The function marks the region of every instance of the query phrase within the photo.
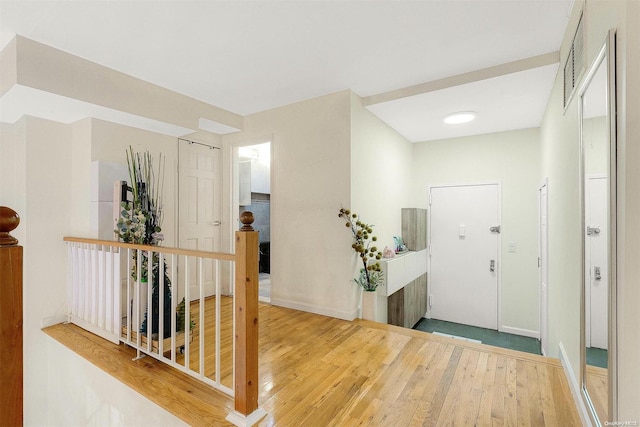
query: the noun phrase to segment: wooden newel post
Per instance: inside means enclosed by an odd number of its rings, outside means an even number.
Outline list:
[[[23,426],[23,322],[22,303],[23,263],[23,248],[17,245],[18,241],[9,233],[17,227],[20,221],[17,213],[8,207],[0,206],[0,342],[2,346],[0,353],[0,424],[10,426]]]
[[[235,294],[235,345],[235,413],[229,415],[227,419],[237,425],[253,425],[267,413],[258,409],[258,313],[259,271],[258,267],[259,259],[259,233],[253,230],[252,224],[254,220],[253,213],[244,211],[239,218],[243,225],[240,231],[236,232]]]

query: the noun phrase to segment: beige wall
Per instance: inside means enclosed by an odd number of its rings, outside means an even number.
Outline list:
[[[428,208],[428,186],[433,185],[442,185],[490,182],[500,182],[502,191],[501,230],[501,315],[500,330],[535,337],[539,332],[539,300],[537,258],[538,254],[538,189],[542,182],[540,175],[539,136],[538,128],[419,143],[414,144],[413,163],[413,187],[411,194],[414,199],[413,204],[419,207]],[[517,243],[516,253],[509,253],[506,246],[510,243]]]
[[[351,199],[350,180],[350,91],[344,91],[244,117],[246,131],[222,137],[227,149],[227,163],[232,163],[229,147],[254,144],[272,139],[271,201],[271,300],[273,304],[349,319],[357,315],[356,288],[349,283],[352,277],[350,262],[350,238],[336,215],[340,206],[349,204]],[[232,200],[233,194],[227,194],[227,200]],[[227,176],[233,176],[232,171],[227,171]]]
[[[71,179],[70,155],[71,149],[71,131],[69,126],[25,116],[15,125],[2,125],[2,167],[3,173],[2,202],[16,210],[21,217],[21,224],[15,233],[24,249],[24,263],[23,294],[25,303],[23,308],[25,425],[47,424],[48,406],[48,355],[42,327],[63,320],[66,302],[66,270],[59,267],[66,265],[66,249],[61,237],[68,234],[70,226],[71,196],[68,190]]]
[[[351,147],[351,137],[361,149],[370,138],[368,126],[379,126],[355,105],[351,92],[346,91],[248,116],[244,121],[246,131],[222,138],[229,154],[229,146],[262,141],[266,134],[273,143],[273,297],[273,302],[349,319],[357,313],[357,292],[350,282],[353,275],[348,237],[335,214],[340,205],[353,204],[369,211],[367,204],[377,199],[352,194],[352,188],[367,187],[358,177],[352,181],[352,167],[366,169],[371,165],[351,159],[361,151]],[[63,415],[48,408],[54,396],[72,398],[86,389],[82,381],[63,393],[52,374],[65,360],[50,347],[40,329],[43,324],[59,320],[65,306],[65,252],[62,236],[83,231],[85,187],[81,181],[86,176],[87,142],[102,148],[105,158],[114,158],[139,137],[148,142],[156,137],[94,121],[65,125],[27,117],[12,125],[0,124],[0,203],[15,207],[22,216],[22,226],[14,233],[25,247],[25,425],[57,424]],[[640,3],[636,1],[589,0],[586,18],[588,61],[592,60],[610,27],[618,30],[619,181],[618,338],[618,420],[640,420],[640,327],[640,262],[640,151],[640,27]],[[541,177],[549,176],[550,234],[549,298],[550,350],[557,356],[562,345],[576,377],[579,367],[580,272],[578,174],[578,119],[575,99],[565,112],[562,107],[561,77],[557,78],[540,131]],[[144,96],[123,109],[137,112],[151,107]],[[567,42],[575,33],[575,12],[566,33],[561,57],[565,58]],[[381,218],[380,232],[387,234],[394,228],[392,216]],[[51,85],[70,84],[66,74],[53,74]],[[35,68],[21,59],[23,65],[32,67],[30,73],[22,76],[24,85],[33,83]],[[118,407],[123,413],[136,414],[135,407]],[[39,60],[37,45],[31,52],[31,60]],[[122,386],[111,384],[110,391],[122,393]],[[384,147],[397,137],[390,137],[379,143]],[[95,373],[87,373],[88,383],[99,376]],[[404,164],[400,161],[386,172],[390,173]],[[407,154],[404,147],[397,151],[402,158]],[[584,2],[576,0],[575,8],[580,8]],[[367,153],[375,161],[377,153]],[[229,168],[225,179],[233,177]],[[415,146],[417,157],[422,148]]]
[[[618,198],[621,211],[618,216],[618,318],[618,420],[640,420],[640,353],[640,285],[640,220],[640,96],[640,16],[640,1],[630,0],[624,3],[626,9],[618,3],[615,19],[610,25],[618,27],[618,69],[617,73],[618,89],[619,122],[618,127],[618,165],[619,169],[618,190]]]
[[[2,96],[16,84],[17,80],[17,46],[16,41],[14,38],[0,53],[0,96]]]
[[[137,152],[149,151],[154,161],[154,166],[158,169],[160,153],[165,158],[163,208],[163,217],[162,230],[165,238],[163,246],[177,246],[176,238],[177,234],[177,186],[177,155],[178,151],[177,138],[91,118],[91,155],[89,162],[98,160],[119,163],[127,165],[126,152],[130,146]]]
[[[17,48],[16,59],[3,63],[3,71],[9,74],[0,81],[0,93],[7,90],[16,71],[12,71],[10,67],[17,68],[17,83],[21,85],[133,114],[189,129],[199,129],[199,119],[203,118],[241,130],[243,120],[242,116],[122,73],[21,36],[17,36],[9,46],[8,55],[12,55]]]
[[[0,205],[6,206],[10,207],[20,214],[26,210],[26,183],[24,175],[26,168],[26,153],[25,136],[26,119],[24,118],[14,124],[0,123]],[[18,227],[12,234],[16,238],[21,241],[26,237],[25,218],[21,218],[22,226]]]
[[[169,425],[183,425],[179,420],[122,384],[66,350],[42,333],[41,328],[65,320],[66,302],[66,249],[62,237],[69,235],[90,235],[88,222],[82,212],[88,213],[90,180],[91,142],[95,140],[103,159],[124,161],[124,146],[133,140],[142,149],[146,143],[153,148],[158,141],[175,142],[175,138],[153,135],[133,129],[89,119],[68,125],[30,117],[24,117],[14,125],[0,124],[0,204],[12,207],[21,215],[21,224],[13,234],[24,248],[24,403],[25,425],[87,425],[93,422],[103,425],[154,421]],[[155,149],[169,149],[156,144]]]

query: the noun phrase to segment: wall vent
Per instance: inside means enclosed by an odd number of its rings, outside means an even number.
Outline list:
[[[581,14],[574,37],[571,44],[564,68],[564,91],[563,104],[565,108],[568,104],[578,83],[579,78],[584,65],[584,49],[583,26],[583,17]]]

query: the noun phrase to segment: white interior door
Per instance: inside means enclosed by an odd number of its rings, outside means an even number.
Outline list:
[[[540,296],[540,334],[541,348],[543,355],[548,355],[548,262],[548,184],[546,183],[539,188],[539,274]]]
[[[606,176],[595,176],[587,178],[585,185],[586,222],[585,253],[585,288],[586,308],[587,312],[585,317],[587,342],[588,347],[607,349],[608,339],[608,251],[607,190],[608,182]]]
[[[495,184],[435,187],[430,188],[430,221],[429,225],[430,253],[429,282],[430,286],[429,313],[431,318],[493,329],[498,328],[498,307],[499,231],[491,231],[492,227],[499,226],[499,185]]]
[[[205,145],[179,140],[179,244],[181,248],[205,251],[220,251],[221,182],[220,150]],[[195,260],[190,257],[189,270],[189,291],[190,301],[199,298],[200,294],[198,286],[201,272],[205,296],[210,296],[215,294],[216,263],[212,260],[203,260],[202,271]]]

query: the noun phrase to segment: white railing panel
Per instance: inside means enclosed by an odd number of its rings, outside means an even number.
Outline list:
[[[68,251],[70,266],[68,276],[68,311],[67,316],[69,321],[114,343],[119,343],[121,325],[120,302],[120,284],[119,280],[120,268],[120,254],[112,248],[99,245],[92,245],[73,243],[69,243]]]
[[[164,254],[162,246],[149,251],[122,245],[68,242],[68,317],[69,321],[114,343],[122,342],[136,349],[138,357],[150,356],[186,373],[229,395],[234,396],[233,382],[229,377],[235,354],[233,335],[233,309],[225,315],[234,301],[226,300],[223,307],[221,300],[232,297],[234,261],[225,255],[221,258],[202,257],[197,254],[179,254],[173,249]],[[184,299],[184,316],[178,323],[178,311]],[[142,271],[146,268],[146,282],[142,278]],[[229,330],[231,337],[222,337]],[[220,357],[223,351],[226,355],[224,360]],[[170,289],[165,296],[165,285]],[[158,293],[154,295],[154,284]]]

